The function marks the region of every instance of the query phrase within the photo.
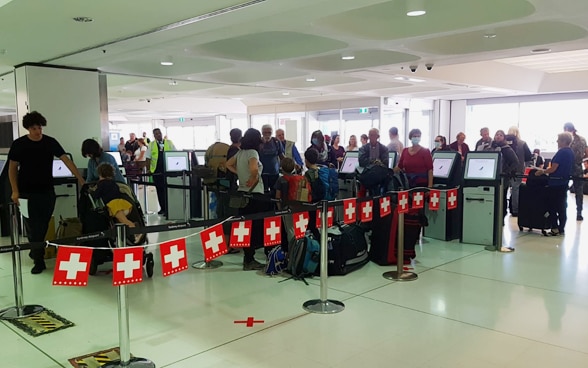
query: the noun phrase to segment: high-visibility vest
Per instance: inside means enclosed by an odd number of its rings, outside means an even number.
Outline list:
[[[156,168],[158,160],[159,148],[157,141],[152,141],[150,144],[151,157],[150,168],[150,172],[154,172]],[[164,139],[163,144],[164,142],[164,151],[170,151],[174,150],[174,147],[172,142]]]

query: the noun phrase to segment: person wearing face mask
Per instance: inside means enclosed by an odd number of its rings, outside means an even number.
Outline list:
[[[259,147],[259,160],[263,166],[263,169],[261,175],[265,190],[273,192],[275,184],[278,179],[280,170],[280,162],[284,157],[284,149],[281,143],[274,137],[272,137],[273,129],[271,125],[267,124],[262,126],[262,141]]]
[[[459,132],[456,137],[456,141],[455,141],[449,145],[451,150],[459,152],[463,161],[466,155],[470,150],[468,145],[465,142],[466,135],[462,132]]]
[[[446,138],[443,136],[439,135],[435,137],[434,142],[434,148],[431,152],[431,154],[438,151],[449,151],[451,150],[447,144],[446,142]]]
[[[333,151],[325,142],[324,136],[320,130],[312,132],[311,139],[311,144],[307,151],[311,149],[315,149],[319,155],[316,164],[321,165],[332,167],[336,167],[337,161]]]
[[[404,148],[397,166],[394,170],[396,171],[403,170],[406,174],[409,180],[409,184],[411,188],[416,187],[432,187],[433,183],[433,165],[431,152],[427,148],[420,146],[421,132],[419,129],[414,129],[409,132],[409,139],[411,143],[411,147]]]

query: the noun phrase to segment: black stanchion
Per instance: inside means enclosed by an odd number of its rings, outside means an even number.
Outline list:
[[[209,262],[202,260],[192,264],[192,267],[196,269],[215,269],[220,267],[224,264],[221,261],[213,260]],[[203,188],[203,198],[204,196],[203,205],[203,212],[205,220],[209,220],[210,216],[209,211],[209,198],[208,189],[206,185]]]
[[[118,311],[119,333],[119,348],[120,360],[110,362],[102,366],[106,368],[126,367],[155,368],[155,364],[148,359],[136,357],[131,358],[130,347],[129,324],[129,313],[127,301],[127,286],[123,284],[118,286]],[[124,224],[116,224],[116,229],[117,239],[116,237],[117,248],[122,248],[126,246],[126,233]]]
[[[24,305],[23,298],[22,270],[21,259],[20,239],[18,221],[18,209],[16,203],[10,203],[11,234],[12,252],[13,278],[15,298],[15,306],[1,310],[0,313],[0,318],[5,320],[22,318],[37,314],[45,310],[44,306],[38,305]]]
[[[398,213],[398,225],[397,248],[397,270],[385,272],[382,276],[387,279],[398,281],[412,281],[418,279],[418,275],[412,272],[404,271],[403,263],[404,259],[404,213]]]
[[[303,303],[303,309],[311,313],[332,314],[343,311],[345,307],[342,302],[335,300],[328,300],[327,295],[328,287],[327,283],[328,273],[328,248],[327,244],[328,214],[328,201],[322,201],[321,212],[321,234],[320,257],[320,299],[309,300]]]

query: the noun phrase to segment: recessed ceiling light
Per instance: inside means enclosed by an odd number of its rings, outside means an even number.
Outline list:
[[[414,10],[406,13],[406,15],[410,17],[414,17],[421,16],[426,14],[426,11],[424,10]]]
[[[171,56],[166,56],[162,61],[161,59],[160,64],[163,66],[170,66],[174,65],[173,61]]]
[[[290,94],[290,92],[282,92],[282,95],[285,96],[291,95]]]
[[[86,23],[93,22],[93,18],[82,16],[78,17],[71,18],[77,22]]]
[[[310,78],[306,78],[306,82],[315,82],[316,80],[316,78],[312,77],[308,77]]]
[[[546,53],[551,52],[551,49],[549,48],[539,48],[531,50],[531,53]]]
[[[425,80],[414,78],[409,78],[406,80],[417,83],[424,82],[425,82]]]
[[[488,39],[492,39],[497,37],[498,36],[494,33],[485,33],[483,37]]]
[[[408,78],[400,76],[396,77],[393,79],[398,80],[404,81],[408,80]]]
[[[345,55],[340,58],[343,60],[354,60],[355,58],[355,56],[351,55]]]

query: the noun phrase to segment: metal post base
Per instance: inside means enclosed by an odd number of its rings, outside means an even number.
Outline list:
[[[484,249],[488,251],[497,251],[497,248],[494,246],[485,246]]]
[[[21,313],[19,315],[19,307],[11,307],[0,311],[0,319],[7,320],[23,318],[37,314],[45,310],[44,306],[38,305],[24,305],[20,310]]]
[[[204,261],[200,261],[193,264],[192,265],[193,268],[198,269],[215,269],[220,267],[224,264],[220,261],[213,260],[209,262]]]
[[[312,313],[327,314],[331,314],[338,313],[344,310],[345,307],[343,303],[339,301],[329,299],[325,301],[318,299],[314,299],[316,300],[312,300],[306,301],[303,305],[303,309],[307,311]]]
[[[416,273],[408,272],[388,271],[390,272],[384,272],[382,276],[387,279],[398,281],[413,281],[418,279],[418,275]]]
[[[127,364],[123,365],[122,365],[120,360],[118,361],[113,361],[105,364],[100,367],[104,368],[111,368],[126,367],[149,368],[156,368],[155,364],[151,361],[147,359],[143,358],[139,358],[135,357],[136,358],[131,358],[131,359]]]

